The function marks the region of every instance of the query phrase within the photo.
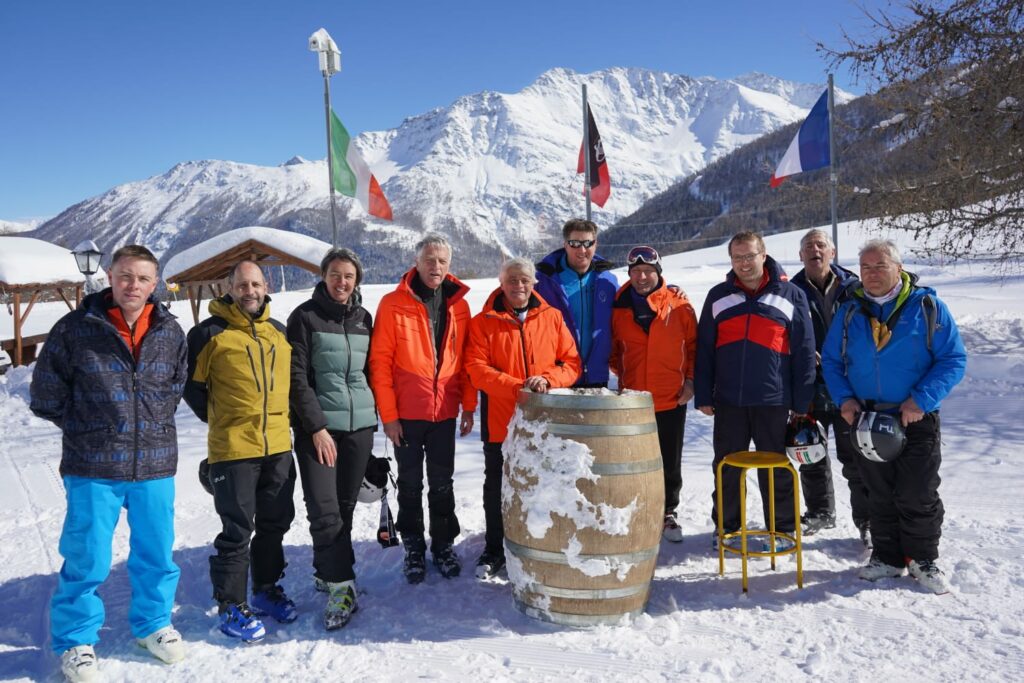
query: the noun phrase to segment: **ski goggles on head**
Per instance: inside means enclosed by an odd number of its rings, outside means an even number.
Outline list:
[[[630,250],[627,256],[627,265],[631,266],[640,264],[655,265],[660,262],[660,257],[658,253],[653,247],[647,246],[637,246]]]

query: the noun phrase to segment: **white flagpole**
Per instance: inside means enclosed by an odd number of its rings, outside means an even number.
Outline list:
[[[828,92],[829,140],[830,168],[830,194],[832,229],[832,236],[836,251],[835,258],[836,263],[839,264],[839,245],[837,223],[837,163],[833,129],[834,121],[834,93],[833,76],[830,72],[828,76]]]
[[[336,208],[335,189],[333,185],[333,165],[330,98],[329,77],[328,71],[323,72],[324,86],[324,94],[327,140],[327,166],[330,194],[330,211],[332,227],[332,247],[338,247],[338,234],[336,214]]]
[[[321,28],[309,37],[309,49],[318,53],[319,65],[324,81],[324,98],[327,140],[327,166],[330,194],[330,201],[332,232],[332,246],[338,247],[338,232],[336,214],[335,190],[333,186],[333,166],[331,120],[331,112],[329,78],[334,74],[340,72],[341,68],[340,52],[336,44],[325,29]]]
[[[583,147],[584,161],[586,212],[586,220],[591,221],[591,195],[590,174],[591,176],[589,125],[587,94],[587,87],[585,83],[582,86]]]

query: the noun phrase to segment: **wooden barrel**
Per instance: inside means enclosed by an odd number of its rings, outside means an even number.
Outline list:
[[[505,447],[502,505],[508,571],[517,608],[532,617],[569,626],[587,627],[618,622],[625,615],[638,616],[646,605],[657,559],[664,518],[664,487],[661,458],[651,394],[636,391],[620,395],[604,390],[561,390],[545,395],[523,390]]]

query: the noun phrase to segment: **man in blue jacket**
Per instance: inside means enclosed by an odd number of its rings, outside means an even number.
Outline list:
[[[748,450],[752,439],[757,450],[785,453],[786,429],[790,410],[805,414],[813,396],[815,373],[815,351],[813,331],[805,296],[799,288],[787,281],[781,267],[768,255],[761,235],[747,231],[734,234],[728,246],[732,267],[725,281],[710,289],[699,320],[695,377],[695,406],[706,415],[714,417],[713,442],[714,449],[713,472],[729,453]],[[796,521],[793,508],[792,476],[779,471],[774,481],[776,530],[787,533],[794,532]],[[740,526],[739,469],[727,467],[723,469],[723,531],[730,534]],[[760,469],[758,475],[766,524],[770,518],[768,470]],[[712,518],[717,526],[717,492],[713,494]]]
[[[838,408],[831,400],[820,368],[820,353],[836,310],[851,297],[854,289],[861,283],[854,273],[834,263],[836,251],[830,235],[823,230],[815,228],[809,231],[802,237],[799,255],[804,267],[792,278],[792,283],[801,288],[808,302],[819,363],[816,377],[813,403],[808,412],[827,430],[831,428],[835,436],[836,454],[842,466],[842,472],[849,485],[853,520],[865,545],[869,547],[868,495],[858,470],[859,456],[854,449],[850,437],[850,425],[840,418]],[[827,454],[820,462],[800,465],[801,486],[807,511],[802,520],[804,535],[810,535],[835,526],[835,500],[830,460]]]
[[[609,377],[609,358],[612,342],[611,327],[612,307],[618,287],[617,278],[610,272],[614,265],[596,254],[598,226],[591,221],[577,218],[568,221],[563,227],[564,246],[548,255],[537,265],[537,283],[535,289],[547,303],[560,311],[576,342],[577,350],[583,363],[583,370],[574,387],[591,388],[606,387]]]
[[[944,510],[939,494],[940,438],[939,405],[965,374],[966,354],[959,332],[948,310],[931,289],[916,286],[917,277],[903,270],[899,252],[893,241],[877,239],[865,242],[859,253],[862,287],[837,313],[822,351],[822,366],[828,388],[845,421],[852,425],[860,410],[898,414],[906,434],[906,446],[901,454],[887,463],[861,459],[858,466],[869,493],[869,512],[873,551],[869,563],[859,571],[860,578],[871,581],[902,575],[905,568],[927,589],[939,594],[949,592],[944,575],[936,564]]]
[[[186,340],[174,316],[152,296],[157,284],[157,258],[145,247],[129,245],[114,252],[109,273],[111,287],[90,296],[53,327],[34,370],[30,392],[32,413],[57,425],[64,434],[60,469],[66,494],[67,508],[59,548],[64,560],[51,604],[50,621],[53,651],[61,656],[62,671],[69,681],[96,680],[99,675],[94,649],[104,618],[104,605],[96,592],[110,572],[114,531],[123,507],[131,532],[127,566],[131,587],[130,626],[140,645],[168,664],[184,659],[185,649],[179,633],[171,625],[171,613],[180,571],[172,560],[174,483],[177,461],[175,413],[186,379]]]

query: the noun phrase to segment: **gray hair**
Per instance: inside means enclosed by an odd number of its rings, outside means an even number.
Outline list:
[[[321,277],[325,276],[332,262],[337,261],[344,261],[352,264],[356,271],[356,286],[359,286],[363,278],[363,266],[357,254],[350,249],[342,247],[331,247],[325,254],[321,261],[320,265]]]
[[[835,249],[835,245],[831,237],[828,232],[819,228],[813,228],[806,233],[800,240],[800,246],[802,249],[806,242],[815,237],[820,237],[830,249]]]
[[[514,270],[519,271],[529,276],[532,282],[536,282],[536,268],[534,263],[528,259],[521,257],[516,257],[502,262],[499,275],[499,282],[504,282],[505,276],[510,272]]]
[[[869,240],[862,245],[857,256],[861,257],[868,252],[877,252],[882,254],[895,263],[902,266],[902,262],[898,247],[892,239],[877,238]]]
[[[438,233],[431,232],[426,234],[415,246],[416,259],[418,260],[422,255],[424,250],[429,246],[443,247],[448,250],[449,259],[452,255],[452,247],[449,241],[442,235]]]

